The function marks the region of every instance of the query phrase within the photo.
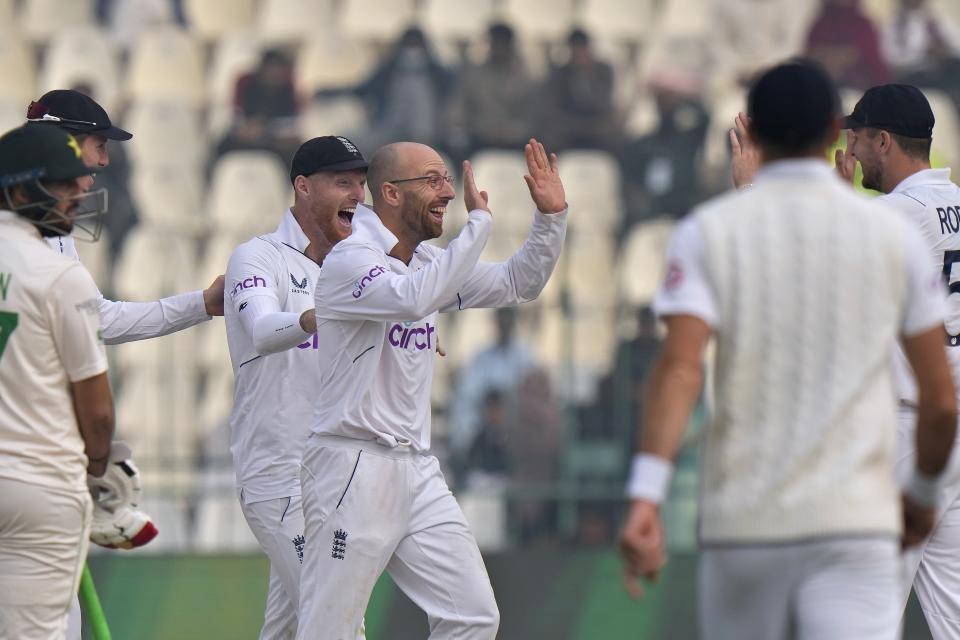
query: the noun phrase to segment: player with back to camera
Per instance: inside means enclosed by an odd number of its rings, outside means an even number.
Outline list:
[[[300,462],[308,433],[315,394],[323,393],[316,353],[314,290],[322,263],[333,245],[350,235],[352,218],[357,205],[363,202],[367,162],[353,144],[344,137],[324,136],[304,142],[293,157],[290,175],[294,190],[294,205],[284,213],[277,231],[250,239],[233,251],[225,274],[229,299],[225,309],[225,323],[235,379],[234,406],[230,416],[231,450],[234,460],[238,496],[245,519],[270,561],[271,568],[264,622],[259,637],[263,640],[295,637],[297,627],[300,575],[304,554],[313,553],[312,540],[305,538],[300,483]]]
[[[374,208],[358,207],[352,221],[353,233],[330,251],[319,274],[315,295],[321,394],[314,397],[315,412],[300,471],[308,552],[304,559],[298,639],[335,640],[355,636],[374,585],[385,568],[398,586],[427,614],[431,639],[489,640],[496,636],[500,616],[478,546],[429,449],[432,377],[438,313],[471,308],[512,306],[536,298],[546,284],[564,244],[567,205],[555,158],[533,139],[525,148],[529,176],[524,176],[537,210],[527,239],[517,253],[504,263],[477,262],[490,232],[491,215],[485,192],[478,191],[469,161],[464,163],[464,196],[469,221],[444,250],[424,242],[440,236],[448,205],[454,199],[453,180],[438,152],[424,145],[405,142],[383,146],[372,158],[367,174]]]
[[[824,157],[839,134],[839,100],[834,86],[820,66],[797,60],[765,72],[750,89],[745,133],[762,165],[751,188],[717,197],[700,206],[678,226],[669,248],[667,275],[653,305],[669,330],[648,387],[643,424],[628,491],[632,500],[620,543],[628,588],[637,594],[639,578],[654,578],[665,563],[664,533],[658,510],[670,482],[673,458],[702,385],[702,356],[710,336],[717,338],[715,409],[706,433],[699,534],[702,549],[699,586],[700,622],[704,638],[750,640],[835,638],[872,640],[897,638],[900,588],[899,544],[916,545],[931,531],[941,474],[946,465],[956,431],[956,401],[943,341],[943,287],[925,254],[919,232],[891,208],[857,194],[834,174]],[[918,383],[917,459],[902,495],[894,478],[896,408],[890,354],[899,336]]]
[[[65,637],[71,604],[76,593],[89,544],[92,504],[86,476],[101,477],[107,470],[114,424],[113,404],[102,337],[97,290],[88,272],[76,261],[51,251],[43,239],[69,234],[76,220],[94,221],[105,211],[103,193],[87,193],[91,171],[82,160],[78,142],[64,130],[27,124],[0,136],[0,497],[0,638],[23,640],[58,640]]]

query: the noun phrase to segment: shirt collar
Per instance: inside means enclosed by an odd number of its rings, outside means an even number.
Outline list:
[[[361,204],[356,209],[352,221],[352,235],[360,239],[372,242],[382,249],[387,255],[399,242],[396,236],[384,226],[378,215],[370,208]]]
[[[902,192],[914,187],[923,186],[929,186],[951,184],[950,177],[951,172],[949,168],[941,168],[939,169],[927,169],[919,171],[909,176],[900,182],[892,191],[892,193]]]
[[[291,209],[287,209],[275,234],[283,242],[301,252],[303,252],[310,243],[310,241],[300,226],[293,214]]]
[[[36,226],[12,211],[0,209],[0,223],[8,223],[14,226],[20,227],[22,230],[27,231],[39,238],[43,238]]]
[[[825,160],[813,158],[793,158],[774,161],[764,165],[758,170],[755,181],[759,182],[766,179],[789,178],[822,179],[836,178],[834,171],[830,165]]]

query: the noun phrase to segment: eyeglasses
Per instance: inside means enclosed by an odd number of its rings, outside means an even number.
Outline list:
[[[437,191],[441,190],[444,184],[452,185],[454,181],[454,176],[450,175],[432,175],[430,176],[424,176],[406,179],[394,180],[387,181],[392,184],[397,184],[414,181],[426,181],[430,188]]]

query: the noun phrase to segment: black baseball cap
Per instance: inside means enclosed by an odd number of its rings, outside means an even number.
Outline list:
[[[926,96],[916,87],[903,84],[888,84],[873,87],[867,90],[855,106],[852,113],[844,119],[842,127],[850,129],[865,127],[880,129],[910,138],[925,139],[932,139],[935,117]]]
[[[35,180],[52,181],[68,180],[94,173],[82,160],[80,147],[75,138],[68,132],[59,128],[28,123],[9,131],[0,138],[0,187],[5,188]]]
[[[748,114],[751,119],[751,126],[759,140],[779,147],[785,150],[800,150],[816,142],[826,135],[840,114],[840,101],[836,87],[827,72],[818,63],[805,59],[796,59],[776,66],[761,75],[752,86],[748,95]]]
[[[75,90],[54,90],[47,93],[29,105],[27,113],[28,122],[45,123],[53,124],[75,133],[96,134],[112,140],[125,141],[132,138],[132,134],[112,124],[108,114],[98,103],[88,96]]]
[[[346,171],[356,169],[364,169],[368,168],[368,163],[359,150],[350,140],[341,136],[322,136],[314,138],[303,143],[296,152],[292,161],[290,176],[292,183],[298,175],[309,176],[322,171]]]

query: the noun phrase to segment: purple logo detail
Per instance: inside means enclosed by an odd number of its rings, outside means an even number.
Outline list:
[[[412,346],[419,351],[433,348],[432,341],[432,336],[436,331],[436,327],[427,322],[424,327],[406,326],[402,324],[396,324],[391,327],[388,332],[388,341],[394,347],[402,349],[408,349]]]
[[[236,296],[240,291],[256,287],[262,287],[266,288],[267,284],[264,278],[257,275],[252,276],[254,277],[248,277],[237,283],[231,292],[231,296]]]
[[[297,349],[307,349],[318,350],[318,337],[315,332],[311,337],[311,338],[306,341],[302,343],[297,345]]]
[[[370,269],[368,273],[355,284],[355,289],[353,292],[353,297],[358,298],[362,295],[363,289],[371,282],[380,275],[386,272],[386,268],[378,265]]]

